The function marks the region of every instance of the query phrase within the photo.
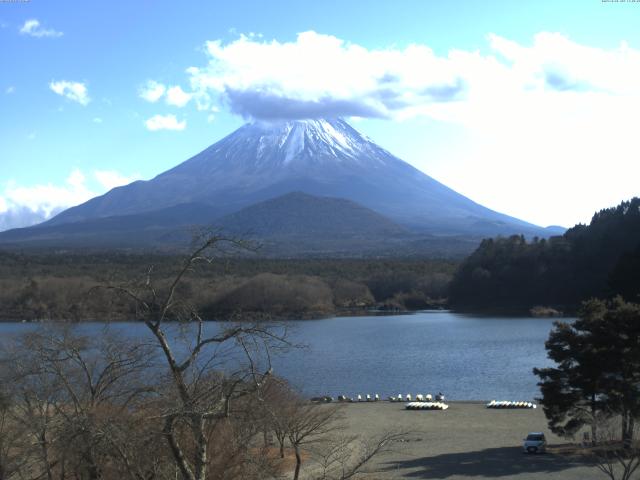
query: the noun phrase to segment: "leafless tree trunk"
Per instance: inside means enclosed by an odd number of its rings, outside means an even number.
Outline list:
[[[597,420],[599,413],[597,402],[597,396],[594,392],[591,397],[590,407],[591,409],[591,443],[594,447],[597,443]]]
[[[135,306],[138,319],[144,323],[155,339],[162,352],[171,380],[174,397],[166,396],[163,433],[183,480],[205,480],[207,476],[209,440],[206,432],[211,423],[231,415],[234,402],[257,391],[265,378],[270,375],[269,345],[283,343],[283,337],[260,325],[234,325],[225,330],[211,334],[206,331],[204,321],[193,307],[179,299],[178,289],[187,274],[200,263],[209,263],[214,261],[216,253],[225,246],[246,247],[243,242],[209,234],[187,258],[171,281],[164,289],[154,285],[152,268],[142,285],[106,287],[131,299]],[[204,382],[214,360],[224,364],[224,358],[215,358],[215,350],[231,344],[245,354],[245,364],[231,373],[227,372],[215,381]],[[171,337],[167,328],[177,322],[192,325],[188,354],[180,356],[175,341]],[[188,444],[193,447],[188,449],[183,444],[184,432],[189,432]],[[256,361],[262,355],[267,362]],[[177,427],[182,424],[186,425],[186,429]]]
[[[327,405],[309,404],[300,400],[290,406],[287,412],[288,417],[287,432],[288,439],[294,450],[296,461],[295,469],[293,479],[298,480],[303,461],[301,448],[310,446],[317,443],[329,440],[330,433],[335,435],[343,426],[336,421],[340,419],[341,408],[337,406]]]
[[[640,466],[640,445],[632,440],[633,434],[629,437],[629,428],[636,428],[633,420],[627,415],[617,419],[620,423],[620,428],[616,427],[616,419],[612,418],[602,422],[599,426],[599,443],[592,451],[595,467],[612,480],[629,480]]]
[[[278,443],[279,451],[279,458],[285,459],[285,444],[288,437],[291,412],[301,400],[297,393],[292,390],[286,380],[273,376],[266,380],[259,392],[259,415],[264,424],[265,434],[268,431],[274,435]]]
[[[316,480],[347,480],[368,472],[364,471],[374,458],[392,452],[395,443],[406,438],[411,432],[387,432],[371,442],[365,442],[356,436],[338,436],[333,438],[313,451],[313,459],[319,467],[319,472],[311,479]]]

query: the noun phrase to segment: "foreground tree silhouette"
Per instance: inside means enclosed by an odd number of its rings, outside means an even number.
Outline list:
[[[548,355],[558,366],[554,368],[534,368],[534,373],[542,379],[539,384],[542,395],[541,402],[551,430],[562,436],[572,436],[587,424],[591,427],[591,440],[595,443],[597,436],[597,414],[603,406],[601,397],[603,376],[599,355],[593,344],[593,334],[590,330],[591,324],[580,319],[572,324],[561,322],[556,322],[545,345]],[[591,304],[595,308],[605,308],[600,304]]]
[[[630,446],[633,440],[635,420],[640,413],[640,306],[624,302],[620,297],[608,303],[598,300],[584,302],[579,319],[570,324],[557,321],[546,343],[548,356],[557,363],[557,367],[534,369],[534,373],[541,378],[539,385],[543,396],[541,401],[552,431],[563,436],[571,436],[586,425],[590,425],[592,432],[592,442],[597,442],[597,424],[600,418],[619,414],[621,421],[621,437],[626,446]]]
[[[4,343],[0,352],[0,382],[7,394],[8,424],[13,427],[10,435],[0,435],[0,445],[5,439],[15,457],[21,459],[15,476],[0,476],[2,480],[11,478],[32,479],[47,478],[48,480],[74,478],[89,480],[116,478],[136,480],[147,478],[164,462],[164,467],[172,466],[164,450],[157,448],[161,443],[148,418],[154,414],[147,406],[155,388],[148,373],[153,363],[153,352],[147,345],[111,335],[107,332],[93,336],[80,335],[67,325],[44,326]],[[150,449],[143,456],[138,453],[145,447]]]
[[[198,245],[185,259],[169,285],[155,285],[152,268],[141,284],[103,287],[126,297],[132,302],[137,320],[142,321],[152,334],[161,350],[168,372],[168,389],[163,395],[162,431],[178,469],[185,480],[206,480],[209,464],[209,444],[218,424],[233,415],[235,403],[259,390],[264,380],[271,372],[269,350],[286,345],[285,332],[274,330],[259,323],[247,324],[230,324],[229,328],[210,331],[194,307],[180,299],[179,288],[186,275],[201,263],[212,263],[221,253],[231,249],[248,248],[247,243],[217,235],[208,235],[201,240]]]

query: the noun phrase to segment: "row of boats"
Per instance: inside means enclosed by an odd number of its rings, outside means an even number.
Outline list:
[[[487,408],[500,409],[534,409],[537,407],[534,403],[523,401],[499,401],[493,400],[486,405]]]
[[[339,395],[337,398],[339,402],[352,402],[350,403],[357,402],[376,402],[381,400],[378,394],[376,394],[372,397],[369,393],[364,397],[359,394],[355,398],[344,396],[346,395]]]
[[[425,402],[418,401],[414,402],[410,402],[405,405],[406,410],[446,410],[450,407],[448,405],[442,402]]]
[[[410,402],[414,401],[412,395],[408,394],[404,397],[400,394],[396,397],[392,397],[394,396],[389,397],[389,401],[394,402]],[[415,397],[415,402],[433,402],[434,398],[431,394],[421,395],[423,394],[416,394]],[[436,402],[444,402],[445,398],[444,394],[438,393],[435,397]]]
[[[396,396],[389,396],[387,400],[391,402],[413,402],[415,397],[415,402],[430,402],[434,401],[434,397],[430,394],[422,395],[424,394],[418,394],[414,397],[410,394],[403,395],[399,394]],[[355,397],[349,397],[344,395],[340,395],[336,398],[338,402],[376,402],[381,400],[379,394],[369,395],[371,394],[361,395],[359,394]],[[333,397],[317,397],[311,400],[314,401],[322,401],[329,402],[333,401]],[[440,393],[435,396],[435,402],[443,402],[445,398],[443,394]]]
[[[415,395],[415,401],[411,394],[392,396],[388,397],[388,402],[401,402],[406,403],[405,408],[411,410],[445,410],[449,408],[444,402],[445,398],[443,394],[439,393],[434,397],[430,394],[419,394]],[[533,409],[537,408],[535,403],[523,401],[499,401],[493,400],[486,404],[486,408],[497,409]],[[362,402],[379,402],[381,399],[378,393],[373,395],[368,394],[364,395],[359,394],[355,397],[349,397],[341,394],[337,398],[337,402],[347,402],[351,403]],[[314,402],[320,402],[329,403],[334,401],[333,397],[327,396],[322,397],[317,397],[310,399]]]

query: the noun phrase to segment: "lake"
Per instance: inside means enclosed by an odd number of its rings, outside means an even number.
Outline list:
[[[516,318],[464,315],[445,311],[428,311],[411,314],[346,317],[286,322],[290,327],[290,337],[295,343],[307,345],[305,349],[296,349],[273,359],[274,373],[286,378],[307,395],[353,396],[379,393],[384,399],[389,395],[444,392],[449,400],[531,400],[540,395],[532,368],[552,365],[543,346],[554,320],[541,318]],[[110,327],[134,337],[148,336],[143,324],[126,322],[114,324]],[[38,324],[0,323],[0,333],[3,337],[36,328]],[[81,325],[82,332],[99,334],[105,326],[100,322]],[[211,322],[208,328],[218,328],[219,322]]]

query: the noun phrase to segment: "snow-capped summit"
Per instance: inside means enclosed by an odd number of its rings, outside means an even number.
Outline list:
[[[283,159],[284,165],[296,160],[332,159],[342,160],[346,157],[356,161],[365,157],[374,157],[378,147],[366,137],[355,130],[343,120],[312,119],[273,123],[266,123],[260,122],[248,125],[237,133],[253,136],[256,132],[260,134],[256,157],[257,161],[273,156]]]
[[[188,160],[148,181],[140,181],[118,188],[62,213],[47,223],[53,225],[111,216],[138,214],[188,204],[204,205],[218,217],[235,212],[247,206],[293,192],[302,192],[312,195],[347,199],[375,211],[412,230],[440,234],[492,235],[518,233],[545,236],[544,229],[488,209],[459,194],[381,148],[341,119],[318,119],[266,123],[256,122],[247,124]]]
[[[376,163],[382,165],[388,162],[393,157],[341,119],[311,119],[290,121],[249,123],[234,132],[199,155],[170,171],[177,172],[195,169],[203,173],[209,173],[220,168],[238,168],[252,171],[287,167],[284,171],[297,170],[307,170],[311,168],[333,168],[340,165],[345,168],[352,164],[362,167],[368,166],[374,167]]]

